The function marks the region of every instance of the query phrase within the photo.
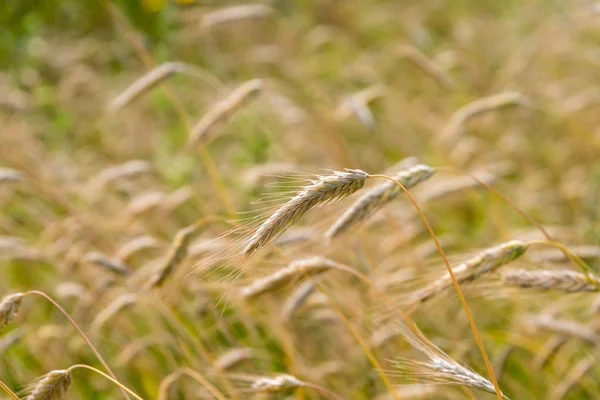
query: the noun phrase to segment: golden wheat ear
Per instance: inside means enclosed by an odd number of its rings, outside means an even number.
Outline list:
[[[61,400],[66,399],[67,392],[72,382],[70,370],[53,370],[39,379],[36,383],[32,385],[30,394],[27,396],[26,400]]]

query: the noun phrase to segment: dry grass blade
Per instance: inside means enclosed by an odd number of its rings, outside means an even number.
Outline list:
[[[246,4],[244,5],[233,6],[221,9],[205,14],[201,21],[201,25],[206,28],[210,28],[215,26],[242,20],[264,18],[269,16],[274,11],[271,7],[261,4]]]
[[[187,256],[190,243],[192,236],[199,228],[198,224],[193,224],[177,232],[170,248],[163,262],[158,270],[150,279],[147,284],[148,287],[153,288],[162,286],[166,279],[171,275],[173,271]]]
[[[188,142],[188,147],[191,148],[198,145],[199,143],[207,141],[215,131],[218,124],[227,119],[251,99],[261,92],[264,86],[264,81],[261,79],[254,79],[242,83],[224,99],[216,103],[198,122],[191,130]]]
[[[520,257],[529,248],[528,244],[517,240],[513,240],[488,249],[476,256],[462,263],[453,269],[456,278],[459,283],[473,280],[482,275],[491,272],[500,267]],[[452,286],[452,280],[447,272],[440,278],[423,288],[418,290],[411,295],[410,304],[416,304],[423,303],[435,296],[443,292]]]
[[[18,312],[20,308],[24,294],[22,293],[16,293],[9,295],[5,296],[0,303],[0,330],[2,330],[5,326],[9,324],[14,317]]]
[[[71,374],[69,370],[55,370],[50,372],[40,379],[37,383],[32,386],[31,392],[27,398],[27,400],[65,400],[67,392],[72,382]]]
[[[335,171],[330,175],[320,176],[309,185],[304,187],[286,203],[275,211],[258,229],[249,240],[241,255],[247,256],[269,244],[278,237],[287,229],[298,220],[320,205],[349,196],[363,187],[365,181],[369,176],[366,172],[359,170],[346,169],[346,172]]]
[[[242,288],[240,293],[244,298],[249,299],[270,291],[280,288],[294,279],[297,279],[307,275],[310,276],[315,276],[338,266],[334,261],[321,257],[309,257],[311,258],[302,259],[294,261],[286,267],[281,269],[274,273],[263,278],[257,279],[247,286]]]
[[[579,292],[596,292],[600,291],[600,279],[573,271],[567,270],[558,270],[560,271],[546,270],[531,271],[529,270],[519,269],[517,270],[511,270],[503,271],[501,275],[503,285],[508,286],[515,286],[523,288],[533,288],[543,290],[561,291],[570,293]]]
[[[378,210],[402,194],[402,190],[393,182],[385,182],[364,194],[347,209],[342,215],[330,228],[325,234],[328,239],[331,240],[354,227],[371,216]],[[420,164],[391,176],[396,180],[402,184],[407,189],[411,188],[424,181],[433,175],[435,171],[433,168],[426,165]]]
[[[443,129],[441,133],[441,139],[446,143],[453,141],[459,135],[465,124],[472,118],[481,114],[496,110],[503,108],[519,105],[527,105],[527,100],[525,96],[518,92],[504,92],[479,99],[466,105],[453,114],[449,122]]]

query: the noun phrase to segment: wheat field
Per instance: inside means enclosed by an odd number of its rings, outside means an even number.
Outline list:
[[[266,0],[262,2],[171,0],[51,0],[38,3],[23,0],[0,2],[0,390],[2,398],[16,400],[105,399],[394,399],[596,399],[600,397],[600,143],[600,4],[589,1],[472,1]]]

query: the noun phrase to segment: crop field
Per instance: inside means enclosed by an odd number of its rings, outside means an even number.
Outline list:
[[[172,0],[0,0],[0,398],[14,400],[111,399],[177,400],[200,399],[396,400],[435,399],[588,400],[600,398],[600,3],[585,0],[541,1],[266,0],[261,2]]]

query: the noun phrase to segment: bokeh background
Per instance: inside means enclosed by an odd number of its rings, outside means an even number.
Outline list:
[[[379,293],[352,276],[336,271],[326,274],[310,297],[291,319],[282,317],[283,302],[303,283],[300,279],[250,302],[235,297],[241,287],[283,268],[290,260],[319,254],[358,270],[401,306],[409,293],[445,273],[444,265],[411,203],[400,197],[357,230],[329,244],[321,235],[352,200],[341,202],[297,223],[279,252],[264,255],[245,264],[220,257],[244,240],[230,230],[250,211],[257,214],[259,195],[281,189],[264,186],[294,172],[323,174],[329,169],[359,168],[371,173],[389,172],[417,161],[439,168],[438,174],[413,190],[453,265],[488,247],[511,239],[538,240],[544,235],[512,207],[458,170],[467,171],[491,184],[596,269],[600,255],[600,4],[589,1],[441,1],[301,0],[256,2],[214,1],[0,0],[0,295],[40,289],[58,301],[88,335],[122,383],[145,399],[215,398],[198,380],[184,375],[193,369],[227,398],[328,398],[311,387],[269,394],[253,393],[252,383],[257,377],[288,373],[349,399],[393,398],[381,375],[387,376],[401,398],[494,398],[493,394],[449,385],[423,385],[436,377],[394,370],[393,360],[419,358],[400,336],[372,344],[390,310]],[[505,287],[493,273],[463,286],[502,391],[512,399],[594,399],[599,397],[597,298],[593,293],[544,293]],[[16,392],[49,371],[81,363],[104,368],[62,314],[40,296],[27,296],[18,315],[0,335],[0,379]],[[449,291],[410,314],[426,336],[456,360],[489,377],[455,292]],[[113,399],[121,395],[116,387],[98,375],[77,370],[67,399]],[[179,243],[177,233],[200,220],[172,276],[159,288],[148,289],[143,283]],[[516,266],[577,270],[554,247],[537,243]],[[189,142],[200,121],[224,107],[248,80],[261,87],[234,107],[199,141]],[[123,95],[133,83],[158,67],[164,78],[123,102]],[[227,354],[240,357],[225,368],[215,366]],[[544,318],[563,324],[563,330],[538,322]],[[232,272],[241,275],[235,280],[222,279]]]

